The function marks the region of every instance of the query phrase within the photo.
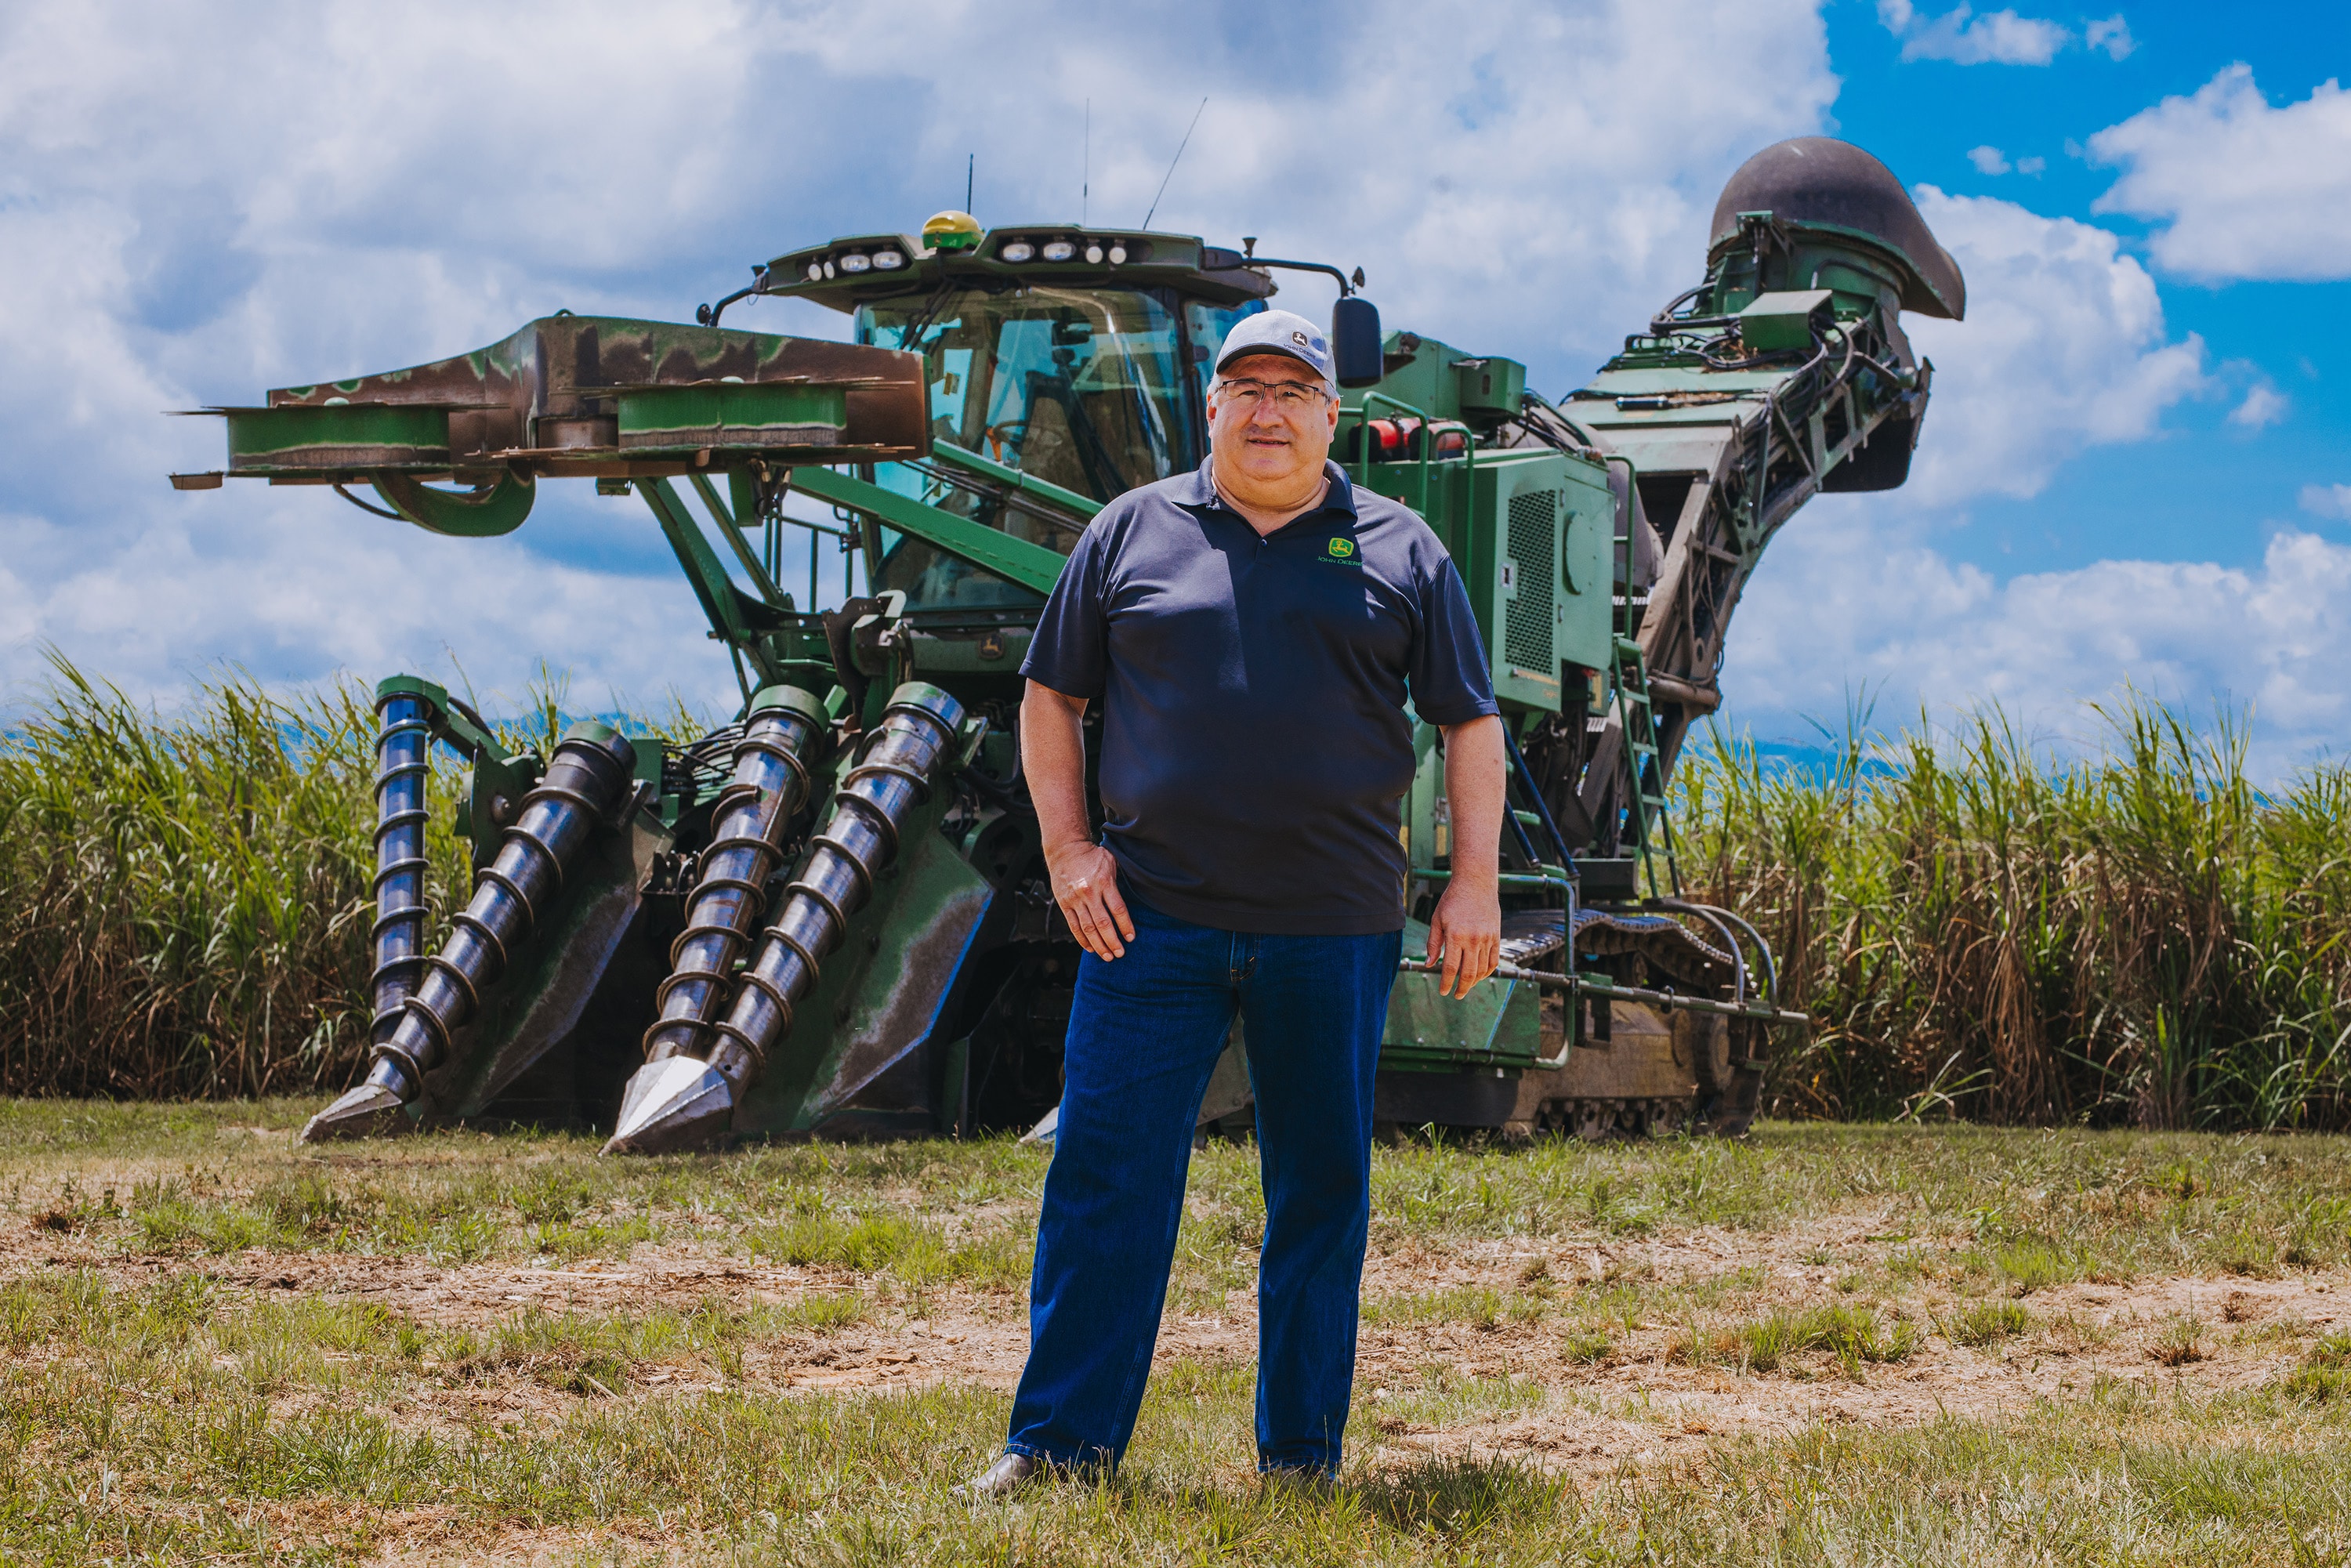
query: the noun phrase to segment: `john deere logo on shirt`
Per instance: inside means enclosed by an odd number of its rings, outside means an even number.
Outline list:
[[[1343,538],[1333,538],[1328,542],[1326,553],[1330,559],[1343,560],[1352,557],[1355,552],[1355,546],[1353,540]]]

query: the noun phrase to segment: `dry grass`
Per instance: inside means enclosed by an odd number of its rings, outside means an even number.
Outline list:
[[[321,1153],[287,1143],[307,1102],[213,1106],[0,1103],[0,1560],[935,1563],[2301,1563],[2351,1549],[2351,1224],[2331,1204],[2351,1176],[2351,1147],[2335,1139],[1770,1125],[1747,1144],[1382,1149],[1349,1467],[1335,1500],[1260,1491],[1249,1469],[1255,1246],[1263,1220],[1251,1149],[1217,1145],[1198,1156],[1159,1360],[1134,1447],[1118,1479],[972,1511],[946,1490],[993,1451],[1025,1346],[1024,1270],[1044,1156],[1008,1143],[778,1147],[720,1157],[601,1161],[587,1138],[449,1134]]]
[[[2351,862],[2342,854],[2351,769],[2327,763],[2266,790],[2247,774],[2243,730],[2226,716],[2200,730],[2164,706],[2134,698],[2090,713],[2105,729],[2105,748],[2068,759],[2033,744],[1991,709],[1946,732],[1866,742],[1856,713],[1839,763],[1824,775],[1765,768],[1753,752],[1724,740],[1685,759],[1676,776],[1685,872],[1705,896],[1754,917],[1782,956],[1785,998],[1823,1021],[1812,1040],[1787,1050],[1771,1081],[1779,1114],[2185,1127],[2345,1127],[2351,1111]]]
[[[1686,758],[1677,778],[1686,872],[1704,894],[1758,917],[1786,961],[1789,998],[1824,1020],[1811,1041],[1785,1043],[1771,1084],[1777,1114],[2214,1128],[2342,1127],[2351,1116],[2351,863],[2339,851],[2351,816],[2351,772],[2325,766],[2264,793],[2245,774],[2241,737],[2225,724],[2199,733],[2166,710],[2138,703],[2116,711],[2105,751],[2061,767],[1990,716],[1952,737],[1852,748],[1829,778],[1769,771],[1729,745]],[[198,688],[168,721],[64,664],[47,692],[25,695],[0,752],[0,1093],[233,1097],[342,1085],[355,1070],[363,1033],[373,722],[364,692],[344,685],[280,700],[237,678]],[[466,883],[462,848],[448,831],[452,769],[433,779],[433,896],[444,900]],[[538,690],[513,740],[543,745],[560,722],[559,690]],[[692,722],[680,714],[640,727],[683,732]]]
[[[225,676],[195,688],[174,717],[162,718],[57,657],[55,677],[0,737],[0,871],[10,894],[0,905],[0,1094],[241,1097],[345,1085],[363,1058],[367,1023],[376,726],[370,693],[349,682],[280,699],[246,677]],[[467,855],[451,828],[457,765],[439,752],[428,789],[432,897],[471,889]],[[529,693],[525,721],[506,727],[506,744],[548,750],[563,725],[561,682],[545,680]],[[682,711],[664,720],[632,719],[637,729],[683,734],[693,723]]]

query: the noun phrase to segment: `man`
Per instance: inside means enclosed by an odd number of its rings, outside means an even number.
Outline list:
[[[1325,1486],[1337,1470],[1349,1402],[1368,1212],[1374,1071],[1400,952],[1407,886],[1399,809],[1416,767],[1406,706],[1444,735],[1454,870],[1432,918],[1428,949],[1451,993],[1465,996],[1496,967],[1499,933],[1497,859],[1505,768],[1500,724],[1466,591],[1438,539],[1409,509],[1354,486],[1328,455],[1339,417],[1331,356],[1322,331],[1298,315],[1271,309],[1242,319],[1221,347],[1209,401],[1210,457],[1201,469],[1129,492],[1089,525],[1059,580],[1024,664],[1021,752],[1056,899],[1082,948],[1065,1051],[1065,1082],[1032,1278],[1032,1342],[1002,1458],[966,1490],[999,1496],[1040,1472],[1114,1467],[1130,1439],[1152,1356],[1178,1227],[1196,1110],[1238,1010],[1244,1025],[1268,1211],[1260,1263],[1257,1430],[1260,1470]],[[1081,718],[1092,701],[1102,704],[1101,840],[1089,825]]]

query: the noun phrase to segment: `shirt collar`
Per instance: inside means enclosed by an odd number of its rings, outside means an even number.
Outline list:
[[[1337,511],[1353,519],[1358,516],[1353,486],[1343,465],[1326,457],[1325,473],[1331,484],[1317,511]],[[1180,505],[1223,507],[1211,475],[1212,455],[1193,472],[1177,499]],[[1293,522],[1317,514],[1311,510]]]

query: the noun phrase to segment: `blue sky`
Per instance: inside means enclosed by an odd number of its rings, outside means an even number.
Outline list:
[[[2351,323],[2351,292],[2328,283],[2210,275],[2154,266],[2172,336],[2199,335],[2207,346],[2215,383],[2174,409],[2152,440],[2104,446],[2076,457],[2033,498],[1980,502],[1944,547],[1952,557],[2001,574],[2075,568],[2112,556],[2246,565],[2259,561],[2269,528],[2245,526],[2246,517],[2296,518],[2303,486],[2340,480],[2351,426],[2351,379],[2326,375],[2317,346]],[[2302,100],[2351,61],[2351,16],[2339,7],[2294,4],[2228,7],[2222,26],[2209,5],[2135,6],[2121,13],[2131,47],[2122,55],[2082,45],[2083,19],[2060,13],[2073,37],[2042,66],[1903,57],[1906,40],[1887,29],[1875,4],[1848,3],[1827,8],[1832,60],[1844,82],[1834,112],[1836,132],[1872,147],[1910,183],[2019,202],[2037,212],[2094,222],[2125,238],[2129,254],[2146,257],[2148,238],[2168,227],[2160,214],[2100,206],[2121,172],[2113,161],[2089,155],[2093,138],[2168,98],[2193,96],[2226,67],[2241,63],[2273,105]],[[2255,385],[2284,399],[2271,423],[2230,422]],[[2023,173],[2015,166],[2034,158],[2043,166]],[[2002,156],[1970,159],[1982,147]]]
[[[2351,101],[2338,92],[2351,23],[2319,5],[1964,7],[1940,0],[1588,0],[1553,5],[900,3],[130,6],[19,0],[0,29],[0,704],[26,700],[48,645],[162,703],[223,663],[287,684],[404,669],[469,681],[493,703],[548,664],[570,673],[576,703],[717,704],[732,687],[641,507],[570,488],[506,541],[447,541],[375,521],[316,491],[170,492],[164,472],[218,465],[218,426],[160,413],[464,350],[557,307],[682,318],[779,249],[838,233],[904,226],[960,198],[969,152],[985,222],[1074,214],[1090,101],[1093,215],[1139,220],[1201,98],[1210,106],[1160,208],[1159,224],[1364,267],[1389,323],[1529,361],[1539,389],[1562,394],[1698,271],[1713,196],[1741,159],[1785,135],[1835,133],[1885,158],[1970,274],[1970,320],[1911,324],[1940,374],[1913,483],[1900,493],[1817,501],[1773,546],[1739,612],[1724,677],[1732,721],[1766,738],[1801,737],[1865,685],[1895,721],[1993,698],[2060,744],[2095,730],[2084,706],[2129,682],[2199,711],[2249,704],[2264,768],[2340,751],[2351,710],[2351,397],[2334,345],[2351,299]],[[745,326],[838,333],[840,319],[770,301],[743,311]],[[1328,294],[1302,282],[1284,301],[1319,312]]]

